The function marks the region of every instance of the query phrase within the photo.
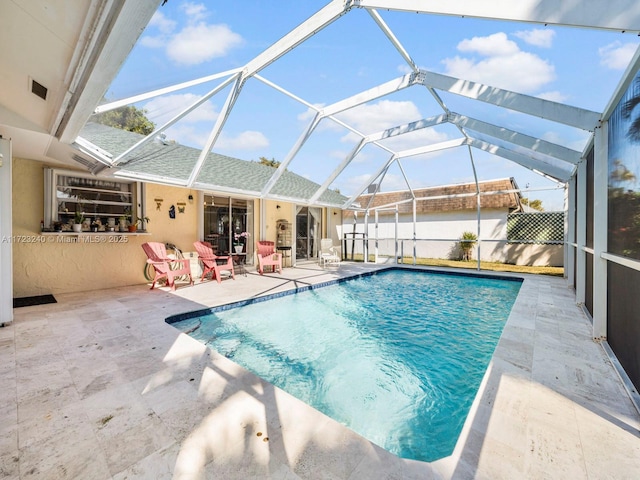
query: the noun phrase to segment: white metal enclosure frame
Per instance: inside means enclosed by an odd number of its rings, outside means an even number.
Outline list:
[[[437,92],[445,92],[594,133],[602,117],[600,113],[420,69],[378,12],[382,10],[493,19],[548,25],[577,27],[637,33],[640,22],[640,5],[630,0],[616,0],[604,6],[599,2],[591,0],[578,7],[575,2],[547,0],[526,0],[513,5],[509,2],[494,0],[479,3],[468,0],[451,5],[443,0],[427,2],[416,0],[391,1],[333,0],[242,67],[100,106],[97,113],[218,79],[223,80],[207,94],[112,162],[113,166],[123,165],[138,146],[145,144],[226,87],[233,85],[201,153],[188,179],[171,179],[171,184],[204,189],[215,189],[217,185],[198,181],[198,175],[209,153],[213,148],[246,82],[251,79],[256,79],[306,106],[316,114],[260,193],[261,198],[276,198],[271,192],[275,184],[322,121],[328,119],[339,124],[361,138],[360,142],[322,183],[320,189],[305,201],[309,204],[322,204],[318,200],[367,144],[387,151],[391,158],[341,207],[350,208],[354,199],[381,175],[395,161],[401,166],[402,158],[464,145],[482,150],[507,159],[555,181],[567,182],[574,173],[583,153],[560,145],[534,138],[498,125],[493,125],[449,110]],[[260,71],[355,8],[365,9],[410,69],[410,73],[326,106],[314,105],[259,75]],[[443,110],[443,114],[429,119],[421,119],[374,134],[365,134],[338,119],[334,115],[410,87],[424,87]],[[454,125],[460,132],[462,138],[425,146],[407,151],[394,151],[379,141],[443,123]]]

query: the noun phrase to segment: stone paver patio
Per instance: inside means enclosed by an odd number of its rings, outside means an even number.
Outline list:
[[[524,275],[524,282],[453,456],[430,464],[397,458],[336,422],[252,374],[163,322],[167,316],[357,273],[377,266],[345,263],[337,269],[322,270],[313,265],[285,269],[282,275],[240,275],[233,279],[178,288],[175,293],[139,286],[56,296],[59,303],[15,309],[14,324],[0,329],[0,478],[25,479],[243,479],[252,478],[417,479],[444,478],[467,479],[569,478],[573,479],[638,478],[640,470],[640,418],[601,345],[592,341],[589,323],[563,278]]]

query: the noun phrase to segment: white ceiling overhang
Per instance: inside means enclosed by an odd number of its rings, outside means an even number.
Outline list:
[[[32,0],[6,0],[0,7],[0,29],[3,33],[3,47],[0,51],[0,69],[3,73],[0,91],[0,135],[19,140],[14,142],[13,154],[20,157],[75,164],[70,147],[96,106],[101,100],[138,38],[162,0],[109,0],[101,1],[79,0],[71,2],[67,0],[36,1]],[[38,96],[32,92],[32,80],[41,85],[46,93]],[[68,152],[60,157],[61,151]]]

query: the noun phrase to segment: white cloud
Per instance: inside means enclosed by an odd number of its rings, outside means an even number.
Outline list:
[[[403,75],[405,75],[413,72],[413,70],[409,65],[405,64],[399,64],[397,68],[398,72],[399,72]]]
[[[148,25],[157,28],[161,33],[166,34],[173,32],[176,26],[177,22],[173,20],[169,19],[160,11],[156,11],[152,17]]]
[[[181,65],[196,65],[227,55],[229,51],[243,43],[242,36],[232,31],[226,24],[213,24],[204,22],[208,14],[205,5],[188,2],[182,5],[182,10],[188,18],[185,26],[176,32],[177,22],[166,18],[162,13],[156,12],[148,25],[156,29],[160,32],[156,35],[148,34],[141,39],[141,45],[152,48],[165,48],[166,54],[174,63]]]
[[[523,40],[527,43],[538,47],[547,48],[551,47],[555,36],[555,32],[551,30],[541,29],[532,29],[534,30],[519,31],[514,33],[515,36]]]
[[[544,92],[537,95],[537,97],[547,100],[553,101],[555,102],[562,103],[566,102],[568,96],[558,91],[550,91],[548,92]]]
[[[308,109],[301,113],[297,115],[297,120],[304,123],[309,123],[315,116],[317,112],[316,110],[309,108]],[[314,106],[320,109],[325,105],[323,104],[314,104]]]
[[[200,21],[207,17],[208,13],[205,4],[197,4],[190,2],[186,2],[181,5],[181,8],[188,17],[190,22],[195,22]]]
[[[401,101],[381,100],[376,103],[361,105],[336,116],[358,130],[366,134],[374,133],[388,128],[421,119],[421,115],[417,107],[413,102],[407,101]]]
[[[244,131],[234,137],[232,137],[222,134],[216,143],[216,148],[220,148],[238,150],[256,150],[263,149],[269,146],[269,141],[263,133],[256,131]]]
[[[554,66],[534,54],[522,51],[518,47],[516,43],[508,39],[505,33],[498,33],[485,37],[478,37],[460,42],[458,49],[463,52],[476,53],[487,58],[479,59],[458,56],[442,60],[447,74],[456,77],[524,93],[533,93],[556,78]]]
[[[225,55],[233,48],[242,43],[242,37],[232,31],[228,26],[223,24],[211,25],[200,23],[201,24],[186,27],[169,40],[166,51],[169,58],[178,64],[187,65],[196,65]]]
[[[485,37],[474,37],[471,39],[466,39],[462,41],[457,45],[457,49],[462,52],[473,52],[485,56],[508,56],[519,52],[519,48],[516,43],[508,39],[506,34],[503,32],[499,32]]]
[[[619,40],[600,48],[598,52],[600,57],[600,64],[605,67],[614,70],[624,70],[629,64],[638,47],[638,43],[628,43],[622,44]]]
[[[146,103],[143,108],[147,111],[147,116],[155,123],[159,126],[165,123],[182,111],[203,97],[192,94],[175,94],[155,98]],[[212,126],[219,113],[211,101],[207,101],[181,120],[179,123],[196,123],[202,121],[208,121]]]

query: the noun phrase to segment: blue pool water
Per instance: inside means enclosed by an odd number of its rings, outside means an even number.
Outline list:
[[[394,269],[321,288],[187,319],[173,324],[222,354],[398,456],[430,462],[451,454],[521,284],[517,281]]]

